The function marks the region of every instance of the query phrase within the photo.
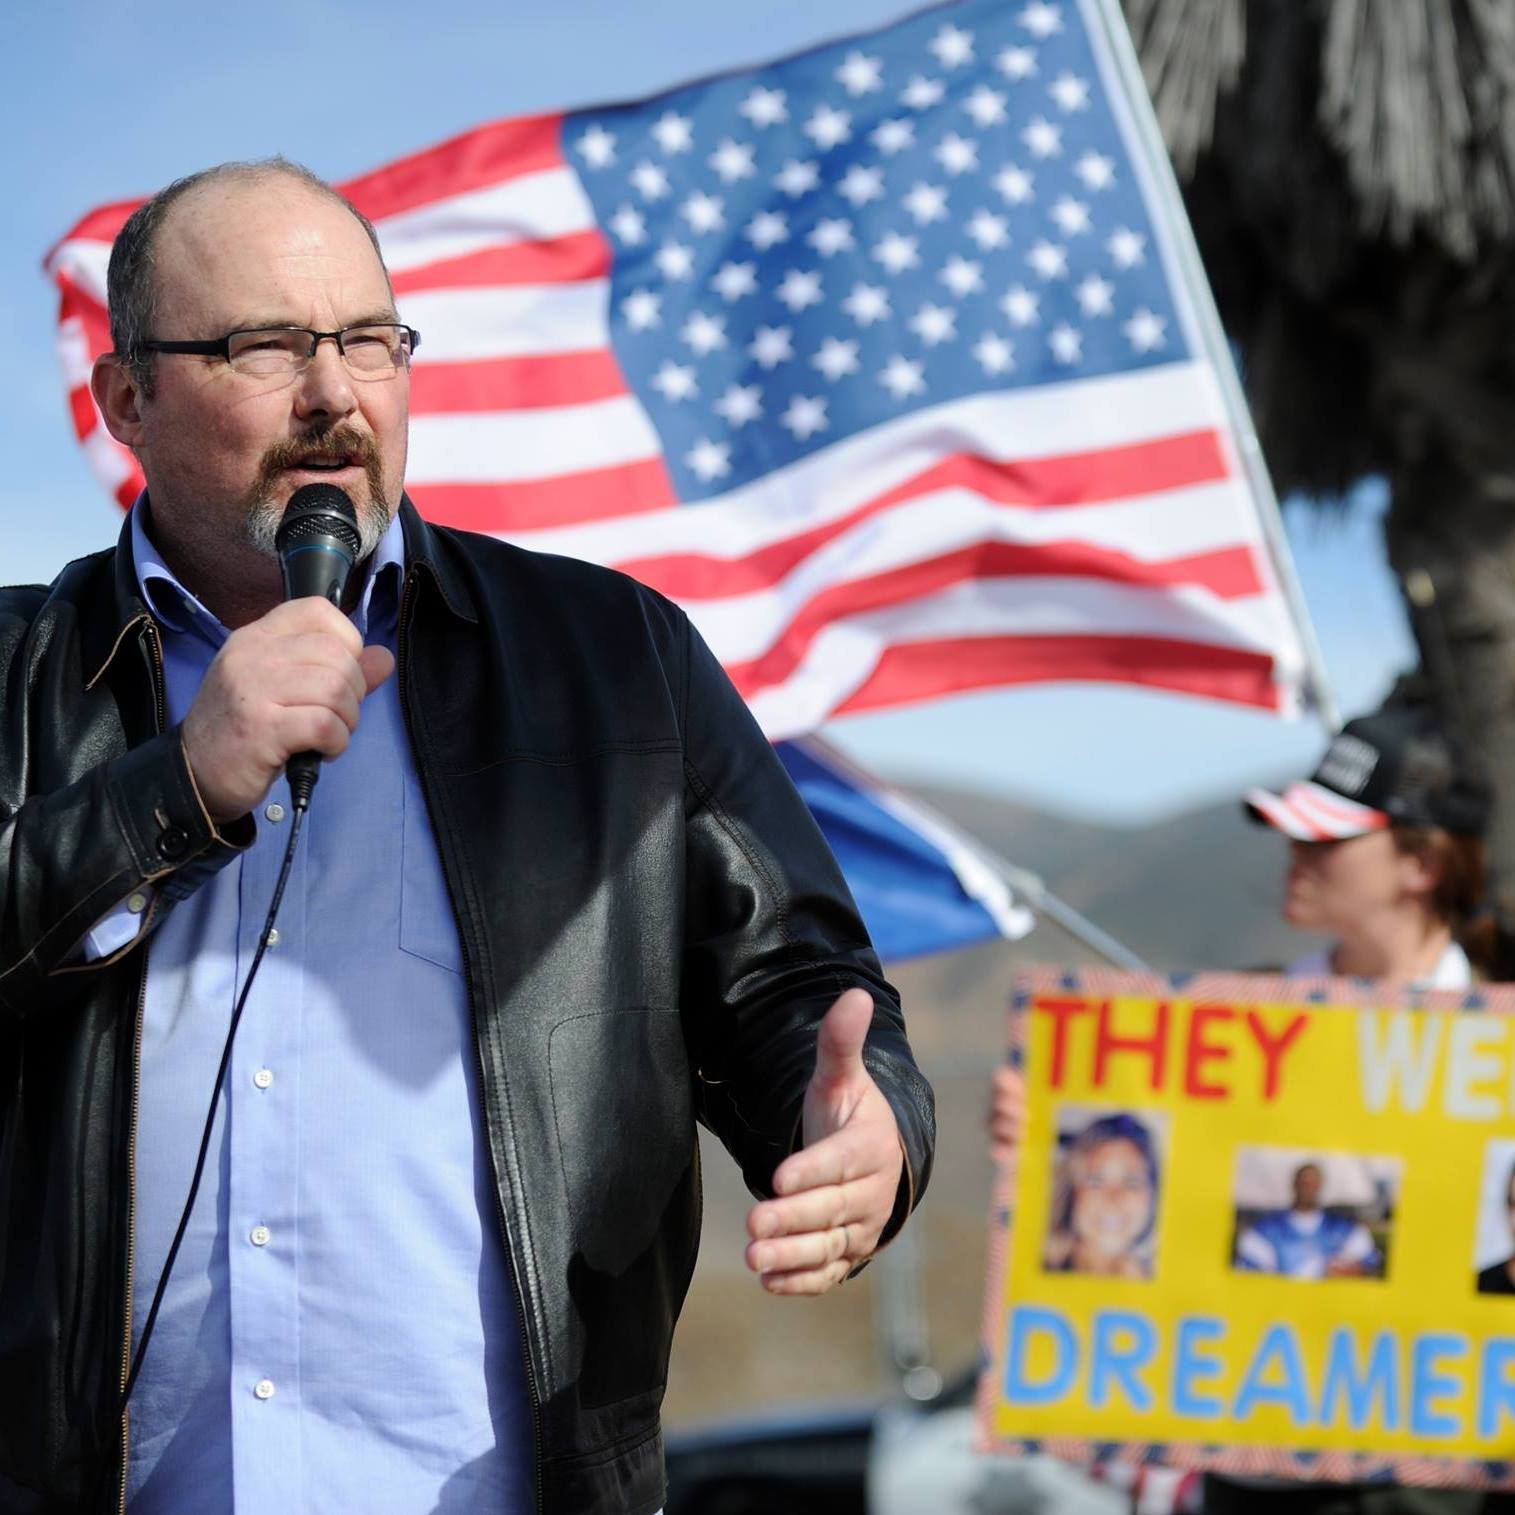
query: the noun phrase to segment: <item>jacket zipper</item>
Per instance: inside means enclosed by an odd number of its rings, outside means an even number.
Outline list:
[[[541,1431],[541,1399],[526,1324],[526,1303],[516,1266],[500,1188],[500,1180],[493,1149],[486,1132],[481,1132],[489,1162],[497,1222],[516,1300],[516,1312],[531,1409],[533,1456],[533,1506],[538,1515],[543,1511]],[[414,573],[405,579],[397,622],[397,672],[403,721],[434,840],[439,836],[430,796],[422,771],[412,720],[407,677],[407,656],[409,613],[413,595]],[[462,954],[469,1005],[475,1063],[482,1101],[485,1096],[486,1074],[483,1059],[477,1003],[466,951]],[[462,936],[449,886],[449,906],[452,911],[454,929]]]
[[[124,1325],[119,1394],[124,1397],[130,1371],[132,1341],[135,1250],[135,1163],[140,1085],[140,1049],[145,1009],[146,959],[140,973],[133,1039],[131,1074],[131,1095],[128,1136],[127,1235]],[[161,646],[156,625],[150,619],[145,622],[142,636],[154,694],[155,732],[161,735],[167,724]],[[129,1443],[129,1410],[124,1401],[121,1408],[119,1486],[118,1513],[125,1515],[127,1499],[127,1474]]]

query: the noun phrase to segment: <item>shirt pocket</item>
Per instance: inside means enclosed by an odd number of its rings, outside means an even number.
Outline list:
[[[402,839],[399,949],[455,973],[462,974],[462,954],[456,923],[432,826],[417,776],[407,772],[402,787]]]

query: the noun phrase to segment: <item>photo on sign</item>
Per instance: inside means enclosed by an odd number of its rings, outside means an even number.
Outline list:
[[[1233,1270],[1297,1279],[1383,1278],[1386,1273],[1403,1169],[1401,1159],[1382,1156],[1257,1146],[1239,1148],[1233,1197],[1235,1214],[1231,1255]]]
[[[1051,1206],[1042,1253],[1044,1271],[1146,1279],[1154,1276],[1155,1243],[1167,1131],[1167,1114],[1064,1104],[1057,1112]]]
[[[1477,1293],[1489,1295],[1515,1295],[1515,1140],[1492,1140],[1485,1147],[1473,1265]]]

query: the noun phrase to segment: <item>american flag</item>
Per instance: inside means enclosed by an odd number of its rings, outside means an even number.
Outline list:
[[[1278,710],[1295,706],[1305,668],[1300,636],[1265,547],[1265,533],[1151,176],[1134,144],[1136,103],[1124,97],[1093,0],[959,0],[868,35],[622,106],[489,124],[340,186],[377,225],[404,319],[423,333],[414,369],[409,488],[427,517],[620,567],[686,607],[773,738],[811,730],[832,716],[984,686],[1050,680],[1127,681]],[[124,506],[142,486],[133,458],[107,437],[87,392],[89,361],[110,346],[103,299],[109,245],[135,201],[88,214],[47,260],[62,293],[60,341],[77,431],[101,478]]]

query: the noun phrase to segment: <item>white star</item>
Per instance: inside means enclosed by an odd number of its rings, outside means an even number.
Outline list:
[[[1033,198],[1033,175],[1014,164],[1009,164],[996,175],[992,182],[994,187],[1007,203],[1014,204],[1024,203]]]
[[[585,131],[577,141],[576,147],[589,168],[598,170],[607,167],[615,161],[615,136],[596,123]]]
[[[725,318],[696,311],[691,314],[680,332],[681,339],[699,356],[706,356],[712,352],[726,347]]]
[[[792,198],[798,198],[816,187],[820,179],[818,165],[812,161],[798,161],[792,159],[786,162],[772,182]]]
[[[1082,111],[1088,108],[1090,87],[1089,81],[1065,71],[1049,87],[1048,92],[1059,107],[1066,112]]]
[[[667,360],[649,382],[669,403],[677,403],[696,394],[698,390],[692,367],[678,365]]]
[[[820,370],[828,380],[835,382],[858,371],[858,341],[828,338],[812,359],[813,366]]]
[[[901,203],[918,225],[925,226],[946,218],[947,191],[942,187],[919,182],[902,199]]]
[[[928,45],[929,50],[933,53],[943,68],[956,68],[971,62],[974,56],[972,33],[948,24],[941,27]]]
[[[805,441],[818,432],[827,429],[829,425],[826,415],[827,401],[826,397],[812,397],[796,394],[780,421],[793,435],[797,441]]]
[[[848,140],[851,135],[851,117],[849,113],[823,105],[817,107],[803,127],[804,132],[813,140],[821,151],[826,151]]]
[[[1114,285],[1095,274],[1091,274],[1076,287],[1075,293],[1083,313],[1086,317],[1109,315],[1113,310]]]
[[[869,57],[857,51],[848,54],[842,65],[836,70],[834,76],[844,87],[850,96],[857,97],[882,89],[881,73],[882,61],[879,57]]]
[[[745,234],[758,251],[762,252],[788,239],[789,234],[786,216],[779,212],[766,211],[757,213],[748,224]]]
[[[928,79],[922,76],[914,76],[900,96],[902,101],[910,109],[921,110],[929,109],[941,101],[945,93],[945,87],[941,81]]]
[[[714,232],[724,226],[723,200],[719,197],[697,192],[689,196],[681,207],[681,213],[695,234]]]
[[[639,161],[629,177],[632,184],[647,201],[655,201],[667,195],[670,191],[667,173],[662,167],[647,160]]]
[[[1145,236],[1125,227],[1119,227],[1105,245],[1117,267],[1127,269],[1144,263]]]
[[[891,313],[887,292],[881,287],[858,283],[841,303],[841,307],[860,326],[867,327],[888,318]]]
[[[1087,205],[1065,196],[1052,207],[1050,215],[1062,233],[1068,236],[1085,233],[1090,230],[1091,222]]]
[[[1081,333],[1065,323],[1055,328],[1049,333],[1048,340],[1054,359],[1061,364],[1070,365],[1078,362],[1081,357]]]
[[[748,349],[749,354],[764,370],[771,370],[781,362],[787,361],[793,357],[792,332],[789,327],[776,327],[760,326],[755,331],[754,338]]]
[[[1067,249],[1044,240],[1037,243],[1027,255],[1026,261],[1043,279],[1051,279],[1065,276],[1067,272]]]
[[[646,239],[646,226],[644,217],[634,206],[626,204],[619,207],[609,221],[609,226],[620,242],[627,246],[638,246]]]
[[[983,283],[981,264],[955,255],[948,261],[939,274],[939,278],[957,298],[961,299],[982,289]]]
[[[1046,158],[1060,154],[1062,128],[1038,116],[1032,120],[1021,134],[1021,139],[1035,157]]]
[[[1038,321],[1039,295],[1020,285],[1010,286],[999,305],[1012,324],[1019,327],[1026,327]]]
[[[971,116],[976,126],[982,129],[1001,123],[1006,119],[1006,95],[993,90],[982,83],[963,103],[963,107]]]
[[[737,263],[727,261],[712,278],[712,286],[721,297],[730,302],[755,292],[757,288],[754,263]]]
[[[997,66],[1010,80],[1019,81],[1033,76],[1038,72],[1035,49],[1027,47],[1008,47],[1000,52],[996,61]]]
[[[669,109],[651,128],[652,135],[663,152],[671,154],[689,151],[693,144],[692,122]]]
[[[1012,369],[1014,365],[1014,345],[995,333],[986,330],[971,350],[972,355],[987,375],[999,375]]]
[[[978,169],[977,142],[962,137],[955,133],[948,133],[934,151],[933,155],[947,173],[956,176],[971,171]]]
[[[906,360],[902,355],[896,354],[879,374],[879,380],[895,399],[904,399],[924,390],[924,366],[922,362]]]
[[[820,275],[815,272],[790,269],[775,293],[777,297],[793,313],[798,314],[810,306],[820,303],[822,296]]]
[[[875,245],[872,256],[883,265],[889,273],[896,276],[908,269],[919,265],[920,260],[916,238],[890,232]]]
[[[883,171],[876,167],[868,167],[855,163],[837,185],[838,191],[857,209],[883,195]]]
[[[717,174],[723,183],[730,184],[752,177],[756,172],[754,164],[754,150],[751,144],[737,142],[730,138],[724,138],[708,160],[708,164]]]
[[[957,334],[955,329],[956,311],[949,307],[941,307],[929,302],[922,305],[908,324],[910,330],[915,333],[926,346],[934,347],[945,341],[954,340]]]
[[[763,128],[782,123],[788,119],[785,91],[755,87],[737,109],[756,128]]]
[[[634,291],[623,299],[620,308],[628,328],[634,331],[646,330],[660,325],[660,296],[644,289]]]
[[[870,140],[876,148],[887,156],[892,156],[914,145],[914,123],[906,118],[891,118],[883,121],[870,135]]]
[[[731,385],[712,408],[732,427],[738,429],[762,416],[761,391],[758,385],[744,386]]]
[[[1110,187],[1114,181],[1114,164],[1112,159],[1090,151],[1081,156],[1074,166],[1074,171],[1089,191],[1097,191]]]
[[[1060,7],[1041,0],[1032,0],[1019,15],[1020,24],[1037,37],[1043,39],[1062,30],[1062,23]]]
[[[1145,307],[1140,307],[1122,327],[1135,352],[1144,353],[1163,347],[1166,342],[1165,334],[1166,320]]]
[[[701,438],[696,445],[685,457],[685,462],[703,484],[725,476],[730,473],[730,446],[726,443],[717,443],[708,438]]]
[[[824,257],[829,257],[852,248],[855,244],[850,222],[845,219],[821,219],[805,240]]]
[[[1008,226],[1005,218],[991,214],[986,210],[980,209],[967,224],[965,230],[981,251],[991,251],[1003,246],[1009,241]]]
[[[665,242],[654,256],[654,261],[664,277],[673,280],[681,280],[689,277],[692,273],[694,258],[691,249],[677,242]]]

